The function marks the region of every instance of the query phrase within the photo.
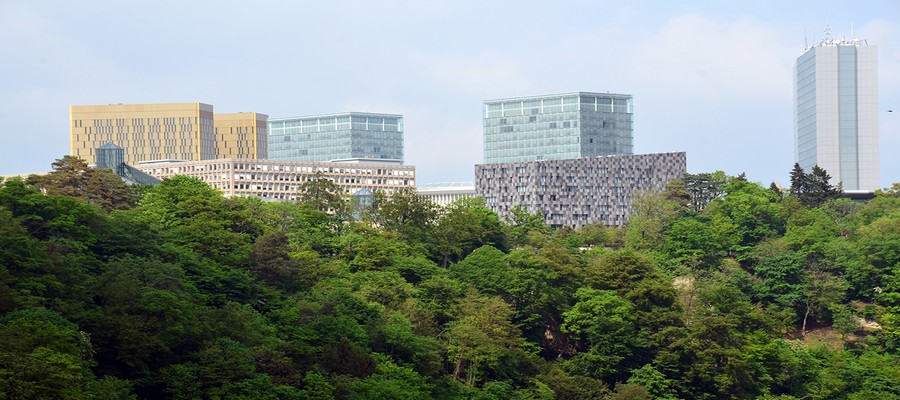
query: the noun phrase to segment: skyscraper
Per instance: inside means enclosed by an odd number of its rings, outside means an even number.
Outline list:
[[[825,39],[805,48],[802,54],[797,58],[794,70],[795,136],[795,160],[808,173],[815,164],[825,169],[832,176],[832,184],[841,183],[844,190],[857,191],[871,191],[879,188],[878,105],[877,70],[877,47],[859,39],[832,39],[830,30],[826,29]]]
[[[578,92],[574,93],[490,100],[484,102],[483,132],[485,164],[567,159],[612,155],[625,155],[633,153],[633,108],[631,95],[603,93]]]
[[[366,162],[389,161],[403,164],[403,119],[402,115],[352,112],[335,114],[269,119],[268,159],[290,161],[328,161],[357,159]]]

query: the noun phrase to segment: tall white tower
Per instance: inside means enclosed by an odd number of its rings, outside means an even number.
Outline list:
[[[877,46],[868,44],[864,39],[832,39],[830,29],[826,28],[825,39],[806,48],[796,61],[794,71],[795,138],[795,160],[807,172],[817,165],[825,169],[832,177],[832,184],[842,183],[844,191],[872,191],[880,188],[879,165],[877,63]]]

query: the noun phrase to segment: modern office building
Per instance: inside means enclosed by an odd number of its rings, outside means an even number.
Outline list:
[[[436,204],[443,207],[448,205],[454,201],[463,198],[476,197],[475,187],[473,182],[444,182],[438,183],[421,184],[416,188],[418,196],[430,199]]]
[[[620,226],[627,221],[631,213],[631,203],[636,193],[644,191],[661,191],[670,180],[683,177],[686,172],[686,153],[682,152],[590,157],[572,159],[475,165],[476,180],[475,184],[476,194],[485,198],[487,206],[504,218],[510,216],[514,207],[523,206],[529,213],[542,213],[547,224],[556,227],[576,227],[593,223],[600,223],[610,226]]]
[[[254,112],[242,112],[240,113],[217,113],[214,117],[214,124],[216,151],[216,159],[232,158],[267,159],[267,125],[268,115]]]
[[[214,159],[216,155],[215,137],[213,126],[214,115],[212,105],[200,103],[177,103],[175,104],[120,104],[77,106],[70,106],[70,154],[88,161],[94,160],[96,149],[108,143],[112,143],[124,149],[125,163],[134,165],[141,161],[165,159],[194,160]]]
[[[490,100],[484,102],[483,119],[484,164],[566,159],[623,154],[633,154],[633,104],[631,95],[603,93],[578,92],[563,94]]]
[[[880,188],[879,165],[877,63],[877,47],[859,39],[834,39],[827,28],[825,39],[806,48],[796,61],[794,72],[795,134],[795,160],[808,173],[815,164],[825,169],[832,176],[832,184],[841,183],[844,191],[871,191]]]
[[[285,161],[250,159],[217,159],[211,160],[180,162],[152,162],[139,164],[135,167],[154,177],[162,179],[180,175],[199,178],[211,186],[221,190],[225,196],[252,196],[274,201],[295,200],[301,185],[305,182],[323,176],[333,181],[349,195],[357,195],[380,191],[390,194],[402,189],[415,189],[415,166],[375,164]]]
[[[402,115],[352,112],[334,114],[284,118],[273,118],[268,120],[268,159],[288,161],[326,161],[359,159],[365,162],[380,162],[384,160],[403,163],[403,119]]]

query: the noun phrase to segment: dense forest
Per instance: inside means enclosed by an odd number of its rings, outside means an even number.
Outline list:
[[[0,399],[591,399],[900,399],[900,184],[862,204],[843,199],[822,170],[792,170],[790,190],[764,186],[719,172],[687,175],[659,193],[643,193],[634,200],[633,215],[625,227],[586,226],[576,229],[550,229],[540,216],[518,208],[508,220],[499,218],[479,199],[464,199],[442,209],[410,192],[375,196],[374,207],[350,203],[325,177],[305,183],[297,202],[264,202],[254,198],[226,198],[199,180],[176,176],[153,187],[128,187],[108,171],[91,169],[75,158],[63,157],[48,175],[0,181]]]

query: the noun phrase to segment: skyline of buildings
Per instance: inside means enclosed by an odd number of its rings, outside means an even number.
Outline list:
[[[826,170],[832,178],[832,185],[840,183],[844,191],[873,191],[880,188],[878,113],[877,47],[859,39],[833,39],[828,28],[823,40],[805,48],[803,53],[797,58],[794,67],[794,159],[807,173],[816,165]]]
[[[622,94],[583,92],[566,93],[490,100],[484,101],[483,118],[484,164],[591,157],[618,154],[633,154],[633,100],[631,95]]]
[[[295,117],[273,118],[257,113],[214,114],[212,105],[198,103],[150,105],[71,106],[73,155],[91,143],[112,138],[132,144],[133,159],[143,158],[137,168],[160,179],[179,174],[198,177],[229,196],[251,195],[270,200],[293,200],[301,183],[322,172],[350,195],[382,190],[388,193],[416,185],[414,166],[403,166],[403,115],[395,114],[348,112]],[[461,197],[484,196],[487,206],[503,218],[516,206],[542,214],[549,225],[575,227],[597,222],[618,227],[630,217],[632,200],[636,191],[662,190],[666,183],[687,173],[687,154],[681,151],[634,155],[634,111],[632,95],[594,92],[575,92],[483,100],[484,163],[475,165],[475,182],[470,185],[419,185],[420,194],[442,204]],[[807,48],[797,60],[794,71],[795,157],[806,171],[819,164],[847,191],[878,190],[877,48],[857,39],[836,41],[829,37]],[[161,156],[171,154],[188,154],[183,158]],[[203,127],[213,127],[211,139]]]
[[[269,137],[268,160],[307,161],[361,160],[368,162],[379,161],[403,164],[403,119],[402,115],[360,112],[344,112],[340,113],[295,117],[273,118],[268,120]]]

